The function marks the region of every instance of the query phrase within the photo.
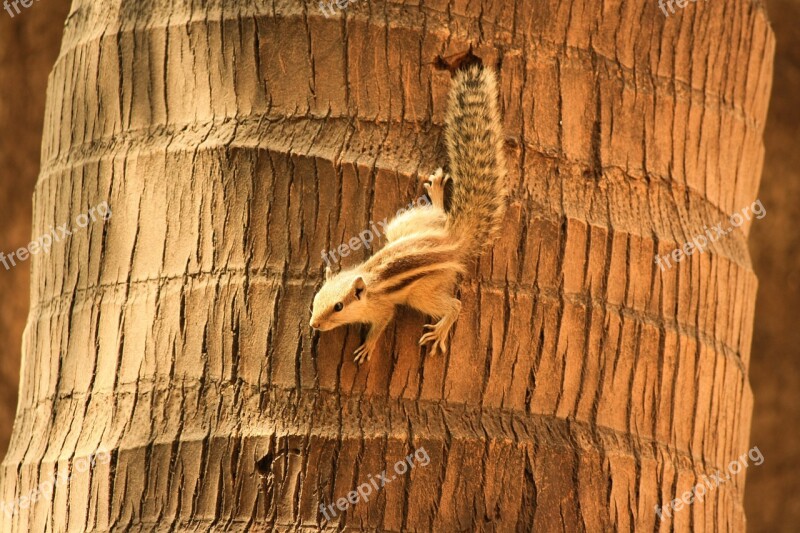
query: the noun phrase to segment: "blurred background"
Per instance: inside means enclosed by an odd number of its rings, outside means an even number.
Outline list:
[[[777,40],[773,88],[765,136],[766,154],[759,196],[768,214],[751,225],[750,249],[759,285],[750,372],[750,378],[755,399],[750,446],[758,446],[765,458],[764,464],[748,468],[745,501],[749,531],[796,531],[800,518],[800,457],[800,325],[797,319],[800,312],[792,306],[800,304],[800,148],[800,106],[797,101],[800,89],[800,0],[772,0],[765,2]],[[69,0],[47,0],[12,17],[0,10],[0,193],[0,252],[10,252],[30,242],[32,194],[39,170],[39,156],[47,77],[58,53],[63,25],[69,11]],[[16,407],[21,337],[29,307],[29,262],[8,270],[0,264],[0,452],[0,456],[5,456]],[[752,8],[763,8],[757,0]]]

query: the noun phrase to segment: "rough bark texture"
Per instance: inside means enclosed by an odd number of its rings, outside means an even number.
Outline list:
[[[794,1],[772,0],[767,4],[776,35],[775,82],[765,134],[766,151],[764,177],[759,195],[769,214],[753,226],[750,242],[755,270],[760,280],[753,345],[754,361],[751,374],[755,400],[751,442],[763,452],[766,462],[748,473],[746,505],[749,529],[754,532],[795,532],[800,521],[800,478],[798,474],[800,463],[800,331],[798,327],[798,304],[800,300],[800,153],[798,149],[800,112],[797,99],[800,87],[800,5]]]
[[[0,211],[2,218],[0,225],[0,252],[8,253],[28,244],[31,237],[31,199],[38,174],[47,77],[57,56],[62,36],[63,23],[69,7],[69,0],[48,0],[45,7],[30,8],[12,18],[4,11],[0,11],[0,127]],[[14,267],[10,263],[8,270],[0,264],[0,407],[0,457],[5,456],[17,404],[20,357],[20,342],[29,308],[29,263]]]
[[[743,474],[660,524],[653,507],[666,503],[747,450],[752,399],[747,377],[756,286],[742,229],[663,273],[653,261],[755,199],[763,158],[762,134],[772,73],[773,39],[761,4],[736,0],[693,4],[666,19],[653,1],[530,1],[390,3],[360,1],[328,20],[312,5],[283,1],[264,7],[229,2],[75,1],[48,94],[42,170],[34,198],[34,235],[108,200],[114,217],[86,228],[33,262],[32,298],[18,419],[3,470],[2,499],[22,498],[52,474],[101,449],[112,450],[111,463],[72,473],[69,483],[3,522],[3,530],[308,529],[473,531],[744,530]],[[488,62],[499,60],[505,127],[517,148],[509,153],[512,200],[502,237],[460,288],[464,308],[447,357],[428,357],[416,345],[424,318],[403,312],[379,353],[362,369],[350,362],[360,336],[354,328],[313,337],[307,325],[309,303],[322,274],[321,251],[338,245],[420,194],[419,177],[444,163],[440,129],[450,75],[434,68],[437,56],[463,52],[471,46]],[[432,459],[326,524],[317,506],[335,500],[421,446]],[[344,259],[345,265],[364,259],[363,249]],[[264,458],[282,450],[291,452],[272,462]]]

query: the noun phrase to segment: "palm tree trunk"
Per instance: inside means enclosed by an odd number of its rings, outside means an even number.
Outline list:
[[[763,125],[770,86],[773,41],[763,9],[743,1],[691,3],[666,19],[654,2],[525,2],[401,4],[374,0],[351,4],[326,18],[315,4],[203,3],[75,0],[48,93],[42,169],[34,199],[34,236],[107,201],[114,216],[88,225],[33,260],[32,297],[15,433],[3,469],[2,498],[13,502],[69,466],[69,480],[3,521],[7,531],[81,530],[228,529],[433,531],[591,531],[668,528],[743,529],[743,474],[661,524],[653,508],[678,497],[703,476],[746,451],[752,404],[747,372],[756,283],[740,229],[663,273],[654,261],[753,200],[761,171]],[[509,143],[511,205],[503,236],[459,288],[463,309],[448,356],[427,356],[416,345],[425,318],[403,311],[372,361],[359,369],[351,361],[360,336],[356,328],[312,336],[307,311],[323,270],[322,251],[337,247],[422,194],[418,179],[445,162],[440,130],[451,75],[435,67],[472,46],[485,63],[501,63],[501,97]],[[429,457],[346,510],[319,511],[420,449]],[[345,267],[368,256],[363,248],[341,259]]]

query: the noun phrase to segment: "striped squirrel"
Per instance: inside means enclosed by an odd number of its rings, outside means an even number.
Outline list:
[[[433,205],[411,209],[393,219],[386,229],[387,244],[369,259],[354,268],[334,274],[327,267],[325,282],[314,298],[310,326],[316,330],[327,331],[347,324],[366,323],[371,326],[365,341],[354,353],[357,365],[369,359],[384,331],[393,318],[396,305],[407,305],[438,321],[426,326],[419,345],[431,343],[431,353],[446,351],[449,333],[461,310],[461,302],[453,296],[458,276],[466,273],[469,262],[478,255],[499,229],[506,209],[506,171],[495,74],[489,68],[473,65],[455,72],[446,114],[445,137],[450,167],[450,176],[439,169],[430,176],[425,186]],[[451,175],[453,181],[449,209],[445,210],[445,191]]]

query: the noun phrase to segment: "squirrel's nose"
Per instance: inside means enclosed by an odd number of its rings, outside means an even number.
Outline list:
[[[319,329],[319,327],[320,325],[318,320],[311,319],[313,320],[310,321],[310,326],[315,329]]]

